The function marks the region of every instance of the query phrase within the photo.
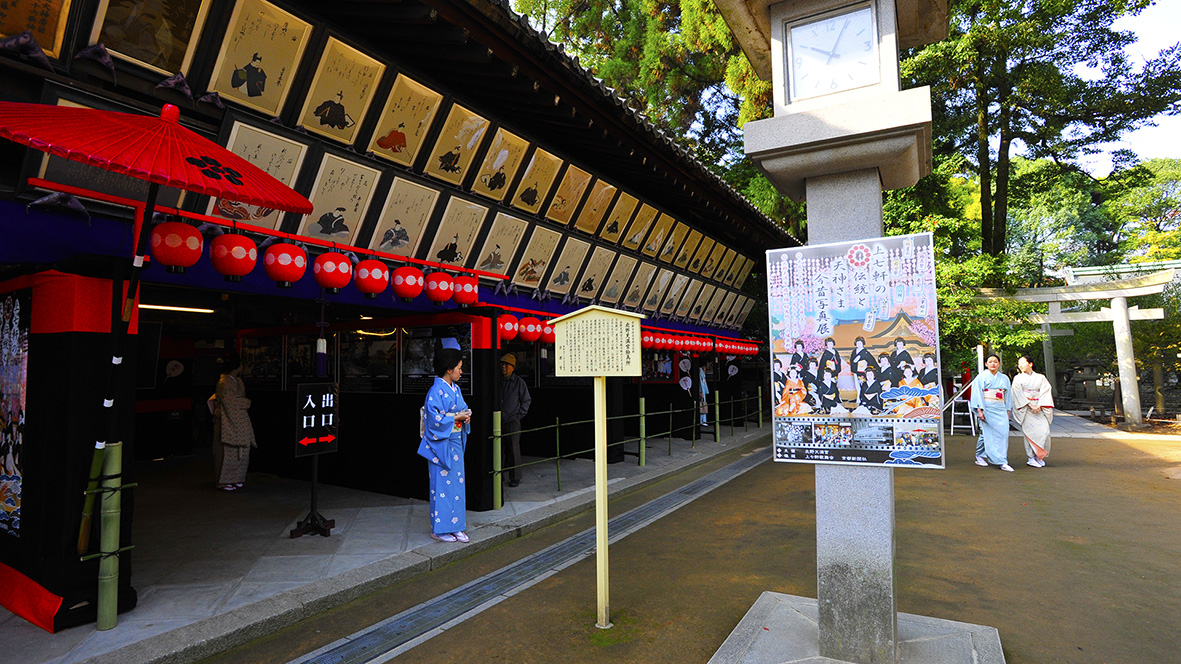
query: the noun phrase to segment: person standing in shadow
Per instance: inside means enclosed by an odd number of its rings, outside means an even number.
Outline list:
[[[516,358],[514,354],[508,353],[501,356],[501,366],[503,378],[500,403],[501,418],[502,452],[509,475],[509,487],[519,487],[522,474],[521,467],[520,438],[521,420],[528,412],[531,405],[531,396],[527,386],[522,378],[515,374]]]

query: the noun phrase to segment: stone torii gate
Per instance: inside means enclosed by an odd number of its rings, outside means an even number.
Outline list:
[[[1130,324],[1130,320],[1146,320],[1163,319],[1163,309],[1141,310],[1137,307],[1128,307],[1126,298],[1163,292],[1165,286],[1174,280],[1175,271],[1170,269],[1143,276],[1106,282],[1078,284],[1051,288],[1019,289],[1012,294],[1000,289],[979,289],[978,299],[989,300],[1006,299],[1027,302],[1044,302],[1049,304],[1049,314],[1033,314],[1028,317],[1029,321],[1047,326],[1054,323],[1113,322],[1117,359],[1125,422],[1132,427],[1143,425]],[[1061,312],[1061,302],[1110,299],[1112,306],[1103,308],[1098,312]],[[1052,349],[1047,345],[1046,376],[1055,385]],[[1047,336],[1046,344],[1052,343]]]

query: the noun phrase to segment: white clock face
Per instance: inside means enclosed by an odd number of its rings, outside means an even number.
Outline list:
[[[853,11],[790,27],[790,58],[788,63],[792,101],[800,100],[876,84],[881,79],[873,12],[868,5]]]

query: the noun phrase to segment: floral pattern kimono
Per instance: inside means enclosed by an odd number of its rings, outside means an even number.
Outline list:
[[[423,434],[417,453],[428,460],[430,487],[429,501],[432,533],[445,534],[466,530],[466,493],[464,470],[464,455],[471,422],[456,423],[455,416],[468,408],[458,386],[437,377],[427,394],[424,406]]]

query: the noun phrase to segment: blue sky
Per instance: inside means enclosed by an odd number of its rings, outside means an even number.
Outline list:
[[[1133,17],[1125,17],[1114,24],[1117,29],[1130,30],[1137,34],[1139,40],[1127,51],[1139,64],[1157,55],[1160,51],[1181,40],[1181,0],[1158,0],[1155,4]],[[1083,160],[1083,164],[1093,175],[1104,176],[1111,171],[1110,151],[1123,148],[1133,150],[1141,159],[1160,158],[1181,158],[1181,115],[1158,117],[1155,127],[1147,127],[1128,134],[1119,142],[1106,145],[1107,152]]]

